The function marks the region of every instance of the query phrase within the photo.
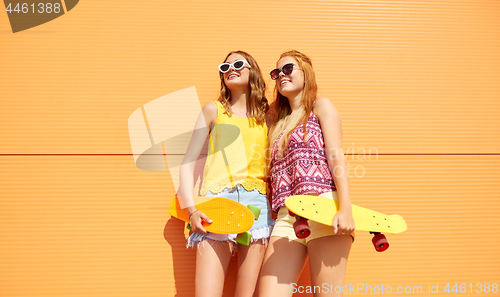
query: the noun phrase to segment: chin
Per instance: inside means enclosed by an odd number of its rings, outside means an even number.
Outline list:
[[[294,91],[292,90],[291,90],[285,87],[286,88],[279,88],[279,91],[283,96],[288,97],[286,96]]]
[[[225,82],[227,87],[235,86],[236,87],[246,87],[249,83],[248,81],[246,82],[239,80],[230,80]]]

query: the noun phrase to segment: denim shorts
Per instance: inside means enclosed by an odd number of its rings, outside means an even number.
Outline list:
[[[229,189],[225,189],[221,192],[217,193],[207,192],[205,196],[227,198],[236,201],[246,206],[251,205],[258,207],[261,211],[258,220],[255,220],[253,225],[249,232],[252,235],[251,242],[255,242],[261,239],[263,243],[267,243],[267,240],[271,235],[274,224],[274,221],[271,216],[271,209],[266,195],[261,193],[256,189],[248,191],[242,186],[238,184],[235,188]],[[218,241],[230,241],[235,242],[236,234],[218,234],[209,232],[206,234],[195,232],[189,236],[188,240],[187,247],[196,246],[206,238]]]

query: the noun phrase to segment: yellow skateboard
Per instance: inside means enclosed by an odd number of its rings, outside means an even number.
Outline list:
[[[214,197],[195,197],[195,204],[198,210],[206,214],[212,221],[212,223],[203,222],[203,226],[206,231],[221,234],[238,234],[236,241],[247,246],[250,242],[251,235],[247,232],[252,227],[254,222],[258,217],[260,213],[260,209],[250,205],[247,207],[235,201],[226,198]],[[182,209],[176,195],[171,202],[168,211],[170,215],[188,223],[188,229],[190,228],[189,223],[189,216],[186,208]]]
[[[285,200],[285,204],[292,215],[300,216],[294,224],[294,229],[298,238],[306,238],[310,233],[307,221],[301,218],[309,219],[325,225],[331,225],[334,217],[339,207],[339,201],[317,196],[304,195],[290,196]],[[376,250],[379,252],[385,251],[389,246],[388,242],[383,233],[397,234],[405,231],[407,227],[405,220],[399,215],[388,215],[355,205],[352,205],[352,211],[355,223],[355,230],[363,231],[367,231],[374,235],[372,241]]]

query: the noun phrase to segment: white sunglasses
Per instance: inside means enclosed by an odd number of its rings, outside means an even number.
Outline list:
[[[237,60],[232,63],[223,63],[218,66],[218,70],[219,69],[221,73],[225,73],[229,71],[231,67],[232,66],[235,70],[239,70],[243,68],[246,64],[249,68],[251,68],[250,64],[245,60]]]

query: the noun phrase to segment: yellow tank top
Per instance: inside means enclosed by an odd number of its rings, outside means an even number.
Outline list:
[[[249,191],[256,189],[262,194],[266,194],[267,188],[265,173],[265,151],[267,147],[267,125],[264,123],[260,125],[252,118],[243,118],[235,116],[230,116],[224,113],[225,109],[219,101],[216,101],[218,113],[216,123],[211,130],[207,155],[200,194],[205,195],[209,189],[213,193],[218,193],[227,188],[231,189],[239,184]]]

